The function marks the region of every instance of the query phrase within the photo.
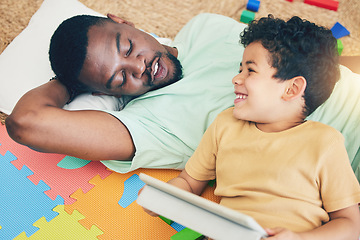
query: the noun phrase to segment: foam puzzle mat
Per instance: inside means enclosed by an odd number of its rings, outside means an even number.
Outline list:
[[[39,153],[16,143],[8,136],[5,126],[0,124],[0,239],[63,239],[87,239],[112,239],[116,240],[127,239],[145,239],[149,240],[172,239],[192,240],[201,238],[201,235],[168,219],[161,217],[154,218],[145,213],[136,202],[138,191],[145,185],[139,178],[139,173],[143,172],[161,180],[166,181],[178,175],[179,171],[168,170],[141,169],[126,174],[122,174],[110,171],[101,162],[93,162],[58,154]],[[204,197],[214,201],[220,201],[217,197],[213,195],[214,186],[209,186],[203,194]]]

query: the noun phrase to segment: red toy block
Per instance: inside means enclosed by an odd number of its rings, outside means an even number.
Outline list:
[[[304,4],[305,3],[316,6],[327,9],[337,11],[339,3],[338,1],[330,0],[304,0]]]
[[[288,0],[286,1],[293,2],[293,0],[292,0]]]

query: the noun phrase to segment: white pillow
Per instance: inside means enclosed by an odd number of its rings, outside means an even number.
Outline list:
[[[58,26],[62,21],[75,15],[83,14],[103,16],[97,12],[87,7],[76,0],[44,0],[40,8],[32,17],[28,25],[9,45],[0,56],[0,111],[9,114],[23,94],[32,89],[48,81],[54,74],[51,68],[48,56],[48,52],[51,36]],[[84,97],[74,100],[67,109],[91,108],[96,109],[111,109],[116,110],[118,107],[117,101],[113,97],[105,96],[94,97],[90,96],[88,98]],[[164,44],[171,44],[171,39],[157,39]]]

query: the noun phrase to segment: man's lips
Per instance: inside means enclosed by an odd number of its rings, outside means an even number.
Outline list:
[[[161,57],[157,57],[153,62],[152,67],[152,72],[151,74],[153,82],[156,81],[163,80],[167,75],[167,69],[165,64]]]

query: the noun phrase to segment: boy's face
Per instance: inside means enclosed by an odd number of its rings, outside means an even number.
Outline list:
[[[242,61],[240,65],[240,71],[232,80],[234,86],[236,97],[234,101],[235,107],[233,113],[234,117],[244,120],[260,123],[273,123],[278,122],[279,114],[281,110],[282,96],[286,88],[286,81],[281,81],[273,77],[276,72],[275,68],[271,67],[270,62],[270,56],[268,51],[258,42],[253,42],[246,47],[244,52]]]

